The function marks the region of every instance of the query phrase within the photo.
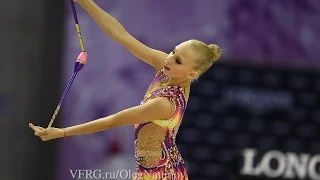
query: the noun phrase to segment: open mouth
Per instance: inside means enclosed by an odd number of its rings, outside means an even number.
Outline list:
[[[166,70],[170,70],[170,68],[168,68],[165,64],[164,67]]]

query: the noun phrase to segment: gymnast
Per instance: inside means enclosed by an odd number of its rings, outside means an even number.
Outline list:
[[[175,46],[170,54],[148,47],[136,39],[113,17],[102,9],[93,0],[74,0],[88,13],[105,33],[114,41],[120,44],[139,59],[147,63],[155,68],[155,75],[144,96],[140,105],[126,109],[112,115],[94,120],[81,124],[69,127],[61,128],[50,127],[46,128],[29,124],[36,136],[40,137],[42,141],[46,141],[64,137],[88,134],[107,130],[119,126],[134,125],[134,141],[136,168],[133,180],[161,179],[172,180],[188,180],[188,175],[185,163],[176,145],[176,137],[186,109],[189,96],[191,83],[196,80],[212,66],[220,57],[222,52],[219,46],[215,44],[208,45],[201,41],[195,39],[191,39]]]

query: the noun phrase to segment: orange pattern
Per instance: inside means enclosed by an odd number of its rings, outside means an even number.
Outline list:
[[[145,103],[147,100],[152,99],[158,97],[165,97],[169,99],[173,103],[175,107],[173,116],[169,119],[165,120],[154,120],[150,122],[141,124],[137,124],[134,126],[135,144],[135,149],[137,149],[138,133],[146,124],[153,123],[165,129],[166,133],[164,140],[161,144],[162,157],[157,166],[156,167],[148,168],[145,167],[140,164],[141,158],[140,160],[136,153],[136,171],[133,180],[188,180],[187,170],[183,159],[178,149],[175,141],[177,133],[183,117],[186,107],[187,103],[182,88],[177,86],[170,86],[158,89],[146,95],[141,104]],[[162,69],[156,75],[149,87],[148,90],[155,84],[161,80],[167,78]]]

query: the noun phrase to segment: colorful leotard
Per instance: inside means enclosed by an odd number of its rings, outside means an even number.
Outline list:
[[[160,97],[167,97],[174,106],[172,118],[165,120],[154,120],[150,122],[141,124],[137,124],[134,126],[135,146],[136,170],[133,180],[188,180],[187,170],[184,161],[179,152],[175,142],[177,133],[185,111],[187,103],[182,88],[177,86],[169,86],[154,90],[146,95],[141,103],[142,104],[153,98]],[[167,78],[162,69],[155,76],[148,89],[149,90],[158,82]]]

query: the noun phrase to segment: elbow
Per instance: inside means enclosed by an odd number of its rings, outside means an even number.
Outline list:
[[[116,126],[115,125],[112,120],[114,118],[111,116],[107,116],[109,117],[105,117],[101,123],[99,127],[101,127],[97,130],[100,131],[104,131],[112,128]]]
[[[120,42],[128,38],[129,33],[119,24],[115,24],[111,27],[113,28],[110,28],[110,25],[105,25],[101,26],[104,28],[102,28],[105,33],[108,34],[109,37],[113,40],[117,42]]]
[[[128,32],[124,31],[119,31],[117,32],[116,32],[111,35],[110,34],[111,39],[118,43],[123,44],[127,41],[130,36]]]

